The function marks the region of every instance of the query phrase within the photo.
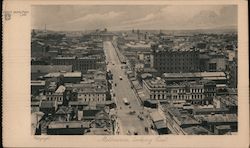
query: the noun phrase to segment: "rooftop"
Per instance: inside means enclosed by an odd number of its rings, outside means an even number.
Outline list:
[[[72,112],[73,111],[72,108],[63,106],[62,106],[57,110],[56,114],[67,114]]]
[[[85,106],[89,105],[89,102],[81,101],[69,101],[69,106],[74,105],[84,105]],[[107,101],[100,101],[96,102],[96,106],[98,106],[101,105],[99,106],[108,105],[114,103],[114,101],[109,101],[111,100]]]
[[[186,124],[199,124],[199,122],[188,113],[185,111],[181,109],[175,108],[171,107],[173,108],[169,108],[169,112],[173,115],[174,115],[175,119],[179,120],[176,122],[180,122],[177,124],[181,125]]]
[[[151,48],[151,45],[149,44],[135,43],[137,44],[128,44],[130,43],[126,44],[127,47],[134,48]]]
[[[57,129],[55,128],[88,128],[89,126],[89,122],[75,121],[54,121],[50,122],[50,123],[48,128],[52,129],[51,128]]]
[[[53,59],[75,59],[77,57],[73,56],[71,57],[56,57]]]
[[[52,108],[56,106],[56,102],[54,101],[42,101],[41,104],[40,108]]]
[[[36,72],[45,73],[58,72],[62,71],[71,72],[72,70],[72,65],[31,65],[31,73],[38,73]]]
[[[154,123],[157,129],[167,128],[167,124],[163,121],[158,121]]]
[[[192,127],[183,128],[184,131],[189,135],[211,135],[212,133],[206,129],[201,126],[190,126]]]
[[[183,78],[190,77],[211,77],[213,78],[226,77],[225,73],[223,72],[196,72],[194,73],[165,73],[161,76],[164,78],[178,78],[185,77]]]
[[[81,72],[55,72],[53,73],[49,73],[44,76],[45,78],[48,77],[46,78],[56,77],[60,77],[58,76],[63,75],[65,77],[81,77]]]
[[[237,115],[235,114],[216,114],[212,115],[194,115],[195,118],[199,120],[210,122],[237,122]]]
[[[57,93],[64,93],[66,89],[63,85],[60,85],[56,91],[54,92]]]
[[[145,73],[141,74],[142,79],[144,79],[148,77],[152,77],[152,74],[148,73]]]
[[[31,86],[41,86],[41,85],[45,86],[45,81],[36,80],[32,80],[31,82]]]
[[[110,135],[111,133],[111,131],[109,129],[105,128],[91,128],[90,132],[86,133],[86,135]]]
[[[161,79],[153,79],[149,80],[144,80],[146,84],[148,84],[150,87],[155,88],[165,88],[166,87],[165,80]]]
[[[155,122],[159,121],[164,120],[164,119],[158,111],[157,111],[150,113],[151,119],[152,117],[153,122]]]
[[[215,129],[221,129],[219,130],[226,129],[231,129],[230,126],[231,125],[220,125],[215,127],[217,128]]]

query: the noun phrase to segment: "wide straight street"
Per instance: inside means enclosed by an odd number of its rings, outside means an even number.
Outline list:
[[[117,114],[119,122],[118,121],[119,130],[119,134],[133,134],[137,131],[138,135],[142,135],[153,134],[151,130],[148,132],[145,131],[145,127],[151,128],[150,127],[150,122],[145,116],[147,113],[140,104],[140,103],[134,92],[128,79],[126,75],[125,74],[125,70],[120,68],[122,65],[119,60],[114,47],[113,46],[111,42],[107,41],[105,42],[104,43],[104,49],[106,57],[106,61],[108,62],[107,69],[112,71],[113,77],[113,83],[112,88],[115,95],[115,99],[117,106]],[[127,98],[127,99],[130,103],[130,105],[125,105],[123,98]],[[140,113],[143,117],[143,120],[137,117]],[[129,114],[129,112],[132,112],[135,111],[135,114]],[[145,112],[142,115],[141,112]],[[122,80],[120,78],[121,76]]]

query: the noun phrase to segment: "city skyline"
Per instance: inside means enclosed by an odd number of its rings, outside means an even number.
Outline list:
[[[237,5],[189,5],[161,5],[149,6],[145,5],[135,6],[137,5],[129,6],[112,6],[104,5],[106,6],[89,5],[75,6],[77,5],[65,6],[58,5],[52,6],[48,6],[32,6],[32,27],[34,29],[44,29],[45,25],[48,30],[63,31],[77,31],[92,30],[106,28],[113,31],[120,30],[129,30],[133,29],[152,30],[157,29],[170,30],[183,30],[206,29],[232,29],[237,28]]]
[[[238,31],[236,26],[237,18],[237,7],[230,5],[208,5],[204,6],[198,5],[187,6],[181,5],[154,5],[148,6],[144,5],[122,6],[114,5],[90,6],[61,6],[35,6],[32,11],[31,54],[31,98],[32,134],[37,135],[166,135],[170,134],[181,135],[236,135],[238,130]]]

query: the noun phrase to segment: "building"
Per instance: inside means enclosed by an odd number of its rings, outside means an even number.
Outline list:
[[[98,59],[95,57],[56,57],[52,59],[52,63],[55,65],[72,65],[72,70],[75,71],[79,71],[83,73],[85,73],[90,69],[97,69],[98,66],[97,65]]]
[[[89,124],[88,122],[78,121],[52,121],[47,127],[47,134],[50,135],[84,135],[84,134],[88,128],[89,130]]]
[[[40,78],[40,77],[45,75],[46,74],[56,72],[72,72],[72,65],[31,65],[31,78],[32,80],[36,80]]]
[[[87,102],[91,102],[91,101],[95,102],[106,101],[107,89],[105,86],[91,86],[89,87],[85,87],[84,89],[84,87],[80,89],[78,89],[78,97],[77,95],[78,100]]]
[[[215,95],[216,97],[216,86],[215,82],[201,80],[203,81],[196,81],[190,82],[186,81],[178,83],[171,84],[167,84],[166,85],[165,80],[161,79],[157,78],[159,79],[143,80],[143,87],[146,93],[149,94],[151,100],[165,100],[173,102],[184,101],[189,102],[193,104],[208,104],[212,103],[212,100]]]
[[[238,128],[238,123],[237,118],[238,118],[236,114],[214,114],[212,113],[208,115],[194,115],[194,118],[202,123],[205,128],[210,129],[208,130],[214,133],[214,132],[218,134],[218,126],[229,126],[229,131],[232,132],[236,132]]]
[[[55,78],[59,78],[59,79],[61,78],[62,83],[78,83],[80,82],[82,77],[81,72],[55,72],[53,73],[49,73],[43,76],[44,79]]]
[[[208,62],[208,70],[206,71],[225,71],[226,69],[227,63],[227,59],[225,55],[221,53],[217,53],[211,52],[213,53],[209,53],[210,58]]]
[[[50,114],[54,114],[57,109],[58,106],[56,101],[42,101],[40,107],[40,111],[46,114],[46,115]]]
[[[213,98],[213,104],[215,107],[216,108],[227,108],[227,109],[229,113],[233,113],[237,114],[238,110],[238,104],[237,95],[229,95],[225,96],[218,96]]]
[[[35,80],[31,81],[31,94],[33,95],[37,95],[42,92],[44,91],[45,85],[45,81],[42,81]]]
[[[64,99],[64,93],[66,89],[62,84],[61,87],[60,85],[54,93],[47,93],[46,96],[47,100],[50,101],[56,101],[60,104],[62,104]]]
[[[212,81],[216,83],[217,84],[227,84],[228,80],[228,78],[224,72],[196,72],[192,73],[164,73],[162,76],[162,77],[166,82],[167,84],[180,83],[178,82],[189,81],[198,81],[203,80]]]
[[[166,85],[164,80],[159,78],[155,79],[147,80],[143,80],[143,88],[148,95],[149,93],[150,99],[158,100],[167,99],[166,92]]]
[[[64,106],[62,106],[56,111],[55,116],[55,120],[58,121],[70,121],[74,118],[73,117],[75,114],[73,110],[73,108]]]
[[[161,135],[164,134],[168,134],[169,132],[168,128],[167,127],[166,119],[164,113],[163,116],[160,112],[156,111],[151,113],[150,112],[150,117],[154,125],[154,126],[159,134]]]
[[[229,61],[229,87],[233,88],[237,88],[238,82],[238,68],[237,61],[235,60],[231,61]]]
[[[167,93],[167,99],[173,101],[173,102],[177,101],[184,101],[189,102],[193,104],[211,104],[212,102],[213,97],[216,95],[216,86],[214,82],[208,81],[196,81],[192,82],[186,82],[175,84],[167,85],[166,91]]]
[[[225,71],[227,67],[227,60],[228,60],[226,56],[226,55],[222,54],[224,53],[208,52],[210,53],[200,53],[199,57],[200,61],[200,65],[201,71],[208,71],[212,72],[221,71]]]
[[[88,83],[74,84],[70,84],[64,85],[69,89],[70,89],[74,92],[76,96],[75,97],[78,101],[87,102],[98,102],[107,101],[107,96],[108,90],[107,86],[99,83],[91,82],[93,83]]]
[[[97,40],[110,41],[114,40],[114,37],[116,35],[110,32],[108,32],[104,30],[103,31],[101,30],[96,30],[96,31],[91,33],[87,35],[90,39],[95,40]]]
[[[160,75],[164,73],[177,73],[181,72],[183,73],[192,72],[196,72],[200,71],[199,52],[198,50],[192,49],[170,49],[170,47],[166,48],[159,48],[159,46],[153,45],[152,48],[151,63],[151,67],[156,69]]]
[[[186,135],[191,134],[187,131],[183,129],[199,126],[200,124],[201,123],[197,120],[186,111],[185,110],[172,107],[167,107],[169,108],[164,108],[165,112],[166,119],[168,123],[168,127],[171,132],[171,133],[176,134],[182,135]]]

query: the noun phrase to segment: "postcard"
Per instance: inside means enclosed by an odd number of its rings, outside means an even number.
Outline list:
[[[3,122],[3,146],[8,147],[173,147],[249,147],[249,107],[248,46],[247,1],[126,1],[39,1],[35,0],[19,1],[3,1]]]

